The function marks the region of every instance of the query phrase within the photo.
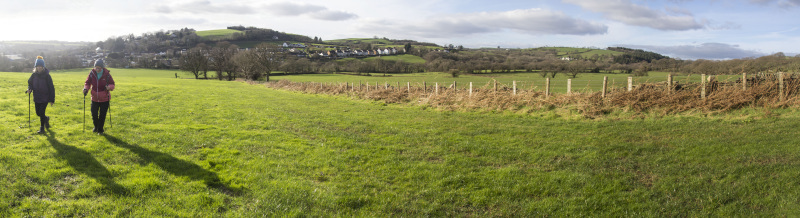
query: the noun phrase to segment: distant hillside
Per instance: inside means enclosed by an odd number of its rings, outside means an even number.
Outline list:
[[[238,35],[236,34],[242,35],[246,32],[243,31],[230,29],[221,29],[217,30],[213,30],[197,31],[195,33],[200,37],[206,40],[214,41],[225,40],[229,40],[233,39]]]
[[[602,56],[604,55],[617,56],[624,54],[624,52],[610,50],[591,48],[585,48],[563,47],[540,47],[533,50],[544,51],[548,51],[548,50],[556,52],[557,56],[562,57],[575,57],[590,58],[595,55]]]
[[[639,49],[633,49],[621,47],[609,47],[608,50],[620,52],[624,54],[617,56],[615,56],[614,61],[615,63],[624,64],[629,64],[643,62],[651,63],[653,60],[668,59],[669,57],[653,52],[650,52]]]

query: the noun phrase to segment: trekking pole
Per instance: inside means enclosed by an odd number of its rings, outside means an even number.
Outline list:
[[[113,128],[113,123],[111,117],[111,109],[110,104],[111,96],[110,91],[108,91],[109,93],[109,99],[108,103],[109,101],[108,110],[108,116],[109,120],[110,128]]]
[[[29,102],[28,107],[28,120],[29,128],[31,128],[31,111],[30,107],[31,101],[31,94],[32,93],[28,92],[28,101],[29,99],[28,104]]]
[[[84,133],[86,129],[85,126],[86,110],[84,109],[86,109],[85,105],[86,101],[85,102],[86,97],[86,93],[82,93],[84,94],[83,99],[83,129]]]

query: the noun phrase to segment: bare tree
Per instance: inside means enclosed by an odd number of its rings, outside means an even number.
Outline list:
[[[235,65],[232,63],[232,59],[239,47],[228,42],[219,42],[217,46],[211,49],[210,54],[210,64],[213,69],[217,71],[217,78],[221,81],[224,77],[223,72],[232,72],[229,70]],[[231,78],[229,73],[229,79]]]
[[[185,54],[181,55],[180,62],[180,70],[185,71],[192,73],[196,79],[199,79],[200,71],[206,69],[208,64],[208,60],[205,55],[206,51],[199,47],[194,47],[196,48],[189,49]]]
[[[257,62],[257,57],[255,50],[246,50],[248,51],[243,51],[236,54],[233,58],[233,62],[237,65],[239,70],[246,79],[251,80],[259,80],[261,72],[263,72],[261,64]]]
[[[266,82],[270,81],[271,71],[277,69],[286,58],[286,54],[282,50],[282,48],[274,44],[263,43],[256,46],[254,50],[255,55],[254,58],[256,62],[260,64],[260,68],[266,77]]]

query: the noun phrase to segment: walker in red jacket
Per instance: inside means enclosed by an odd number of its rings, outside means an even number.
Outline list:
[[[111,75],[109,70],[105,68],[104,62],[102,59],[98,59],[95,63],[95,67],[89,74],[85,82],[83,91],[84,97],[91,89],[91,102],[92,100],[91,108],[92,118],[94,126],[93,132],[100,134],[104,134],[104,125],[107,113],[109,109],[110,101],[110,91],[113,91],[115,87],[115,83]]]

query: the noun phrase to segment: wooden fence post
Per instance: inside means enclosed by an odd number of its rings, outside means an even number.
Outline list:
[[[705,74],[701,74],[701,98],[704,99],[706,98],[706,76]]]
[[[494,80],[494,85],[493,89],[494,87],[494,92],[497,92],[498,90],[497,82],[498,81]]]
[[[469,85],[469,97],[472,97],[473,91],[473,82],[470,82]]]
[[[744,91],[748,90],[747,89],[747,80],[746,73],[742,73],[742,86]]]
[[[435,94],[438,95],[439,93],[439,89],[438,82],[436,82],[435,85]]]
[[[426,93],[427,91],[427,85],[426,81],[423,81],[423,85],[424,89],[423,87],[423,93]]]
[[[667,79],[667,93],[672,93],[673,82],[673,78],[672,74],[668,74]]]
[[[608,77],[606,76],[604,76],[603,82],[602,93],[601,97],[604,98],[606,97],[607,87],[608,81]]]
[[[572,79],[568,79],[567,82],[567,94],[571,94],[572,86]]]
[[[407,89],[409,97],[409,99],[412,95],[411,91],[410,82],[407,82]]]
[[[517,85],[516,81],[513,81],[513,95],[517,95]]]
[[[550,93],[550,78],[546,78],[546,83],[545,96],[548,97],[549,97]]]
[[[633,77],[628,77],[628,82],[627,89],[628,91],[632,91],[633,85]]]
[[[784,74],[783,72],[779,72],[778,74],[779,86],[779,99],[781,102],[784,101],[785,98],[784,93]]]
[[[457,83],[455,80],[453,83],[453,90],[456,91],[457,91]]]

